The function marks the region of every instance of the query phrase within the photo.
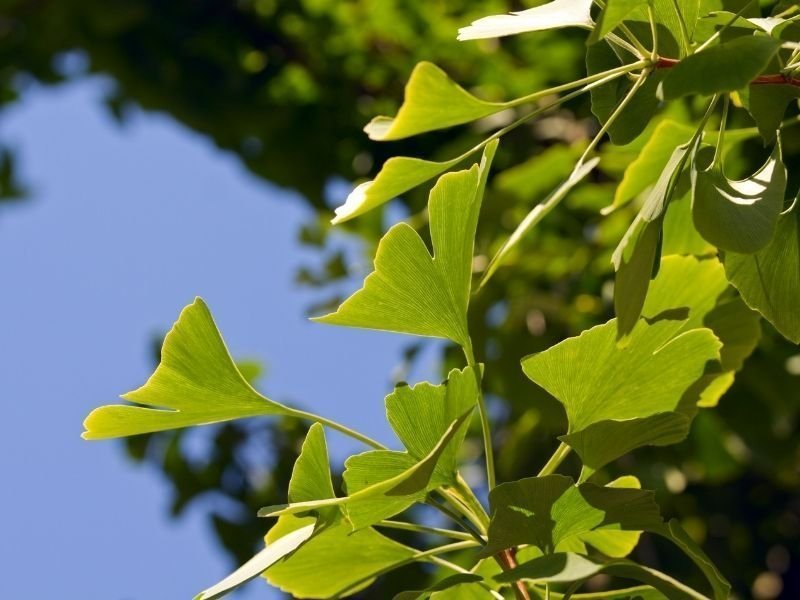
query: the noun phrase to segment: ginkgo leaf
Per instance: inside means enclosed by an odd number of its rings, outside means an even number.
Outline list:
[[[269,583],[298,598],[318,598],[347,597],[370,585],[376,575],[411,561],[417,551],[392,540],[369,528],[353,532],[346,522],[342,521],[320,531],[292,554],[267,570],[264,575]],[[273,537],[285,535],[286,531],[306,526],[310,519],[285,516],[280,519],[267,536],[268,544]]]
[[[775,143],[783,118],[790,103],[800,98],[800,90],[797,86],[788,84],[782,85],[766,85],[752,84],[749,89],[746,106],[757,126],[765,144]]]
[[[629,18],[631,13],[638,8],[642,6],[647,6],[648,0],[608,0],[598,19],[597,23],[589,39],[590,42],[594,42],[605,37],[609,33],[611,32],[626,19]]]
[[[687,143],[693,134],[693,129],[687,126],[666,118],[657,125],[634,160],[628,166],[619,185],[616,190],[613,203],[611,208],[617,208],[632,200],[656,183],[661,173],[668,167],[670,160],[676,148]]]
[[[126,405],[110,405],[95,409],[85,420],[83,438],[88,439],[105,439],[263,415],[294,415],[295,411],[263,396],[251,387],[236,367],[205,303],[199,298],[186,307],[164,340],[159,366],[144,386],[121,397],[142,406]]]
[[[432,593],[445,590],[466,583],[475,583],[483,580],[482,576],[472,573],[457,573],[441,580],[422,590],[405,591],[395,595],[393,600],[422,600],[429,598]]]
[[[743,180],[733,181],[725,177],[721,163],[704,170],[697,168],[693,170],[693,189],[692,208],[694,224],[704,239],[723,250],[741,253],[753,253],[765,247],[772,238],[780,213],[783,209],[787,180],[786,169],[782,162],[781,144],[779,139],[769,158],[755,174]]]
[[[411,457],[419,461],[435,447],[451,423],[477,405],[478,395],[478,375],[473,368],[469,367],[462,370],[453,369],[444,383],[436,385],[425,382],[412,386],[404,385],[399,386],[385,398],[387,420]],[[466,433],[466,428],[462,428],[454,436],[452,441],[442,453],[437,464],[437,471],[443,478],[454,477],[457,466],[457,454]]]
[[[299,548],[305,542],[311,538],[315,530],[315,524],[311,523],[288,533],[272,542],[238,569],[220,582],[198,594],[194,600],[214,600],[223,597],[238,587],[259,576],[270,567]]]
[[[400,156],[388,159],[375,179],[358,185],[347,197],[343,205],[335,209],[335,217],[331,220],[332,224],[338,224],[354,218],[379,206],[445,172],[466,158],[463,155],[451,160],[442,162],[435,162],[417,158]]]
[[[675,335],[675,321],[664,318],[651,324],[641,319],[630,334],[629,343],[622,347],[616,341],[616,324],[614,320],[593,328],[522,361],[524,373],[551,394],[564,405],[569,423],[568,432],[562,439],[579,453],[584,463],[583,478],[608,462],[640,445],[672,443],[686,431],[685,423],[678,417],[668,415],[673,412],[690,417],[698,410],[684,399],[686,393],[704,374],[708,363],[719,360],[720,343],[711,330],[703,328],[694,329]],[[610,432],[624,435],[609,436]]]
[[[314,423],[309,430],[305,439],[300,453],[294,465],[288,489],[288,498],[291,503],[313,501],[335,497],[331,476],[329,459],[323,426],[318,423]],[[319,509],[318,524],[326,524],[336,519],[340,513],[339,509],[335,507]]]
[[[476,39],[499,37],[534,31],[568,27],[579,27],[590,29],[594,23],[590,14],[592,0],[555,0],[534,8],[509,14],[496,15],[485,17],[473,22],[470,26],[459,29],[458,40],[462,41]]]
[[[638,319],[647,294],[651,279],[654,275],[659,258],[659,247],[663,218],[678,176],[686,158],[689,148],[685,145],[675,149],[657,181],[650,191],[642,208],[614,252],[612,260],[617,273],[614,298],[615,309],[618,320],[618,334],[620,338],[627,336],[632,330]]]
[[[672,578],[656,570],[626,559],[600,560],[573,553],[558,553],[544,556],[522,564],[495,577],[498,582],[508,583],[523,580],[536,584],[552,584],[577,582],[588,579],[600,573],[646,583],[659,591],[670,600],[697,600],[698,594]]]
[[[375,271],[367,277],[362,288],[345,301],[336,312],[316,319],[320,322],[338,325],[394,331],[416,335],[447,338],[462,346],[468,342],[466,315],[469,302],[475,232],[487,176],[497,145],[494,141],[487,146],[480,166],[442,176],[431,191],[429,209],[433,257],[418,233],[405,223],[395,224],[380,241],[375,260]]]
[[[743,88],[764,71],[780,48],[780,42],[763,34],[754,36],[740,37],[719,45],[713,46],[684,58],[670,70],[662,83],[663,96],[667,101],[691,94],[710,95],[723,92],[732,92]]]
[[[561,202],[573,188],[581,182],[599,163],[600,158],[594,158],[585,163],[579,164],[567,179],[546,198],[532,209],[520,223],[508,239],[492,258],[480,282],[481,287],[486,283],[500,266],[508,255],[531,230]]]
[[[780,216],[772,239],[763,249],[751,254],[724,253],[723,260],[725,270],[730,281],[739,291],[745,302],[752,308],[758,311],[785,337],[796,344],[800,344],[800,260],[800,209],[795,205],[790,211]]]
[[[444,71],[430,62],[420,62],[415,67],[406,86],[404,101],[396,117],[376,117],[364,128],[370,139],[384,141],[401,139],[422,133],[446,128],[470,122],[498,112],[508,107],[506,103],[487,102],[476,98],[450,79]]]
[[[421,460],[412,462],[411,466],[393,477],[376,483],[344,497],[321,499],[291,503],[283,506],[274,506],[262,508],[258,514],[262,517],[272,517],[291,514],[301,514],[336,506],[341,507],[346,511],[347,517],[354,530],[365,528],[381,520],[392,516],[398,512],[396,499],[406,496],[414,498],[422,491],[426,489],[434,476],[439,459],[472,412],[472,408],[451,423],[434,448]]]
[[[545,554],[552,554],[562,540],[587,532],[605,529],[639,531],[660,527],[662,520],[652,492],[631,488],[609,488],[586,483],[576,486],[570,477],[558,475],[522,479],[498,485],[489,494],[491,514],[487,545],[481,551],[481,556],[490,556],[505,549],[525,544],[536,546]]]

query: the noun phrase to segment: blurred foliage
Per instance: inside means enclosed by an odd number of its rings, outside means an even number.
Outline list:
[[[341,201],[330,182],[367,176],[390,155],[404,154],[434,158],[447,157],[479,140],[481,124],[384,146],[368,141],[360,129],[374,114],[393,114],[402,98],[402,87],[416,61],[432,60],[474,93],[491,100],[507,99],[582,76],[583,34],[572,32],[521,36],[502,42],[456,43],[455,30],[479,16],[526,6],[520,2],[433,0],[174,0],[4,0],[0,18],[0,110],[21,99],[31,80],[50,85],[101,72],[115,82],[106,104],[122,120],[129,105],[164,112],[238,156],[251,171],[265,179],[300,191],[319,214],[299,232],[299,242],[319,248],[322,266],[309,266],[297,274],[298,283],[316,288],[324,304],[334,306],[353,266],[332,244],[328,234],[329,204]],[[785,598],[800,598],[800,350],[781,339],[765,322],[763,341],[715,412],[701,414],[688,441],[674,448],[640,450],[606,469],[608,479],[631,472],[656,491],[666,516],[679,516],[728,577],[741,597],[751,597],[753,581],[766,570],[783,577]],[[565,416],[559,404],[524,378],[518,360],[612,317],[610,254],[635,214],[633,205],[602,219],[598,211],[612,202],[615,183],[653,129],[626,147],[605,147],[600,173],[577,189],[532,235],[473,301],[471,329],[479,360],[486,363],[486,385],[493,411],[502,417],[496,440],[501,481],[535,473],[554,449],[554,436],[565,432]],[[127,441],[130,456],[158,468],[172,489],[175,516],[202,498],[221,543],[238,564],[251,555],[266,528],[254,517],[258,507],[283,502],[290,472],[306,430],[294,421],[232,423],[195,432],[166,432]],[[597,126],[583,97],[504,138],[478,233],[476,271],[480,271],[527,211],[569,173],[577,153]],[[638,557],[689,582],[697,575],[670,550],[647,541],[637,549]],[[369,257],[385,225],[379,210],[347,225],[363,241]],[[5,147],[0,155],[0,198],[17,198],[25,191],[15,176],[13,153]],[[731,176],[756,164],[765,152],[755,138],[731,151]],[[409,215],[413,226],[426,225],[423,189],[395,204],[389,212]],[[800,135],[786,136],[784,150],[793,193],[799,185]],[[359,597],[387,598],[393,582],[386,580]],[[400,573],[407,587],[426,576],[417,566]],[[461,365],[459,352],[446,348],[442,370]],[[699,107],[686,105],[672,119],[697,118]],[[732,127],[753,126],[740,110]],[[410,346],[404,360],[414,362],[419,344]]]

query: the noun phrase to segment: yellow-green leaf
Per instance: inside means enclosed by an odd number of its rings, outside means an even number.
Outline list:
[[[205,303],[199,298],[185,308],[164,341],[159,366],[144,386],[121,397],[138,405],[110,405],[95,409],[85,420],[83,438],[88,439],[112,438],[264,415],[293,415],[294,411],[261,395],[245,380],[232,359]]]
[[[415,67],[405,88],[405,100],[395,118],[381,116],[374,119],[365,127],[365,131],[371,139],[381,141],[396,140],[477,120],[505,109],[508,105],[504,103],[487,102],[476,98],[450,79],[444,71],[430,62],[420,62]]]
[[[430,222],[433,257],[420,236],[408,224],[400,223],[390,229],[379,244],[375,261],[375,271],[367,277],[362,288],[343,303],[336,312],[316,319],[320,322],[339,325],[392,331],[424,336],[447,338],[462,346],[468,342],[466,317],[470,294],[474,237],[487,176],[497,146],[495,141],[487,146],[480,166],[442,176],[431,192],[429,203]]]

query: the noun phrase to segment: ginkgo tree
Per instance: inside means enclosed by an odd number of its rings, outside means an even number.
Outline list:
[[[427,214],[429,238],[406,222],[391,226],[378,245],[372,274],[335,312],[314,319],[320,323],[447,339],[462,350],[463,362],[440,384],[401,385],[385,399],[386,414],[401,450],[391,448],[333,420],[272,401],[250,385],[230,355],[207,306],[200,298],[185,308],[164,341],[161,364],[144,386],[124,396],[131,404],[99,407],[85,421],[87,439],[110,438],[243,418],[281,416],[311,422],[283,504],[262,508],[258,515],[267,519],[264,549],[227,578],[197,595],[200,600],[219,598],[257,576],[297,598],[341,598],[367,588],[377,577],[414,562],[428,563],[436,572],[428,589],[401,591],[394,600],[477,598],[595,598],[580,588],[601,572],[620,584],[602,593],[604,598],[726,599],[731,586],[677,520],[664,518],[653,496],[633,475],[604,483],[595,477],[604,466],[641,447],[674,444],[685,439],[698,412],[716,406],[757,344],[762,316],[790,341],[800,343],[800,210],[787,195],[787,169],[783,162],[781,133],[798,119],[783,120],[787,107],[800,96],[800,9],[780,2],[765,16],[756,2],[711,0],[556,0],[524,11],[485,17],[460,30],[459,40],[478,40],[566,27],[586,29],[586,77],[504,102],[486,101],[467,92],[433,64],[421,63],[413,70],[398,115],[377,117],[364,128],[373,141],[395,140],[469,123],[509,110],[517,117],[464,153],[439,163],[416,157],[391,157],[373,180],[358,185],[335,213],[334,224],[353,219],[432,179]],[[483,394],[484,367],[475,358],[468,317],[472,298],[518,249],[519,244],[582,180],[595,175],[600,144],[625,144],[639,137],[661,113],[677,104],[703,107],[693,125],[662,119],[624,173],[605,216],[634,201],[641,207],[613,254],[616,318],[519,361],[525,376],[563,405],[568,425],[555,452],[538,473],[515,481],[497,482],[491,419]],[[599,130],[578,158],[571,175],[531,210],[486,265],[476,264],[474,244],[486,185],[502,135],[581,94],[589,94]],[[660,570],[629,558],[643,534],[663,537],[683,552],[708,582],[698,591]],[[767,151],[762,166],[741,180],[731,179],[724,168],[732,146],[760,136]],[[334,489],[324,428],[350,435],[366,449],[344,461],[343,490]],[[474,418],[483,438],[485,484],[471,487],[461,472],[461,449]],[[397,530],[421,533],[430,546],[415,548],[392,537]],[[752,129],[730,129],[731,112],[742,110],[756,122]],[[415,505],[429,505],[442,522],[415,522]],[[559,473],[572,452],[582,465],[574,474]]]

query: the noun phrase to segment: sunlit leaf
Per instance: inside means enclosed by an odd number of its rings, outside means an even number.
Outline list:
[[[448,170],[463,160],[461,156],[445,162],[435,162],[417,158],[400,156],[388,159],[375,179],[358,185],[347,197],[343,205],[335,209],[335,216],[332,220],[332,224],[339,224],[367,212],[432,179]]]
[[[371,139],[384,141],[400,139],[473,121],[495,113],[506,108],[507,104],[482,101],[469,93],[449,78],[445,72],[431,62],[420,62],[415,67],[405,88],[405,99],[396,117],[376,117],[365,127],[365,131]]]
[[[670,159],[677,148],[689,141],[693,133],[692,128],[677,122],[668,119],[659,123],[635,159],[626,169],[622,180],[616,190],[612,207],[616,208],[625,204],[635,198],[657,182],[660,174],[669,166]]]
[[[741,253],[753,253],[765,247],[772,238],[780,212],[783,208],[787,178],[786,169],[782,162],[781,146],[779,141],[768,160],[755,174],[741,181],[733,181],[724,176],[721,161],[705,170],[699,168],[693,169],[693,194],[692,209],[694,222],[697,229],[706,240],[723,250]]]
[[[335,497],[331,476],[329,459],[323,426],[318,423],[314,423],[309,430],[297,460],[294,465],[288,490],[288,498],[291,503],[313,501]],[[339,514],[339,509],[335,507],[321,508],[319,514],[319,521],[323,524],[334,521]]]
[[[487,267],[480,284],[482,287],[502,264],[507,256],[533,228],[563,200],[571,190],[583,180],[598,164],[600,158],[595,158],[577,166],[570,176],[546,198],[532,209],[520,223],[508,239],[493,257]]]
[[[262,550],[233,573],[218,583],[197,595],[194,600],[213,600],[221,598],[245,583],[257,577],[270,567],[297,549],[313,535],[316,526],[312,523],[303,526],[276,539],[270,543]]]
[[[594,25],[590,14],[592,0],[555,0],[534,8],[509,14],[495,15],[482,18],[459,30],[458,39],[462,41],[471,39],[492,38],[517,34],[527,32],[568,27],[575,27],[590,28]]]
[[[118,437],[264,415],[294,415],[293,410],[266,398],[252,388],[236,367],[205,303],[198,297],[193,303],[186,307],[164,340],[159,367],[143,387],[121,396],[126,400],[141,405],[110,405],[95,409],[85,420],[83,438],[98,439]]]
[[[468,342],[466,316],[470,293],[474,239],[485,183],[496,148],[496,142],[487,146],[481,166],[442,176],[431,192],[429,203],[430,223],[433,257],[421,237],[407,224],[401,223],[391,228],[380,242],[375,260],[375,271],[366,278],[363,287],[342,304],[336,312],[316,319],[321,322],[338,325],[385,330],[424,336],[447,338],[462,346]]]
[[[800,260],[800,210],[796,205],[789,213],[780,216],[772,240],[762,249],[752,254],[725,253],[723,260],[728,278],[739,291],[745,302],[752,308],[760,312],[782,335],[796,344],[800,344]]]
[[[710,329],[694,329],[675,336],[675,322],[663,317],[650,325],[642,319],[631,332],[629,342],[623,348],[616,342],[616,324],[614,320],[593,328],[522,361],[524,373],[564,404],[569,424],[568,433],[562,439],[577,451],[584,463],[584,478],[608,462],[640,445],[671,443],[686,432],[684,420],[672,413],[691,417],[697,408],[684,402],[684,395],[703,375],[709,362],[719,360],[720,343]]]
[[[337,506],[343,508],[354,530],[365,528],[402,510],[395,501],[404,496],[416,498],[418,494],[427,488],[433,478],[440,458],[467,419],[471,415],[472,409],[467,412],[451,423],[434,448],[419,461],[413,461],[409,467],[391,478],[383,480],[343,497],[294,502],[287,505],[266,507],[261,509],[258,514],[263,517],[271,517],[294,514],[301,514]]]
[[[709,95],[725,92],[732,92],[745,87],[756,77],[764,71],[781,46],[779,41],[764,35],[744,36],[719,45],[713,46],[683,59],[669,71],[662,84],[664,98],[670,100],[691,94]]]
[[[353,594],[371,584],[377,574],[410,561],[417,551],[391,540],[370,528],[353,532],[346,522],[342,521],[319,532],[289,557],[269,568],[264,575],[268,582],[297,598],[316,598],[345,597]],[[286,530],[306,526],[310,519],[287,516],[281,518],[267,536],[268,544],[274,536],[285,535]]]

